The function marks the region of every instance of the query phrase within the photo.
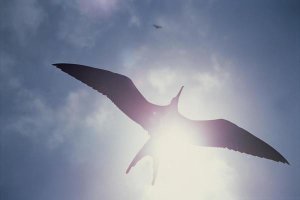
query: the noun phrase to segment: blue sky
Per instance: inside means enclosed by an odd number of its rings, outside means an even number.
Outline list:
[[[177,199],[295,199],[299,198],[300,172],[299,146],[300,112],[300,48],[300,5],[298,1],[222,1],[218,0],[200,1],[191,1],[79,0],[64,1],[60,0],[39,1],[35,0],[2,0],[0,4],[0,52],[1,132],[0,195],[6,200],[65,199]],[[70,62],[103,68],[129,76],[149,101],[159,104],[168,104],[171,98],[176,95],[181,85],[185,86],[179,104],[180,112],[191,119],[208,119],[225,118],[239,125],[270,144],[288,159],[290,166],[226,150],[189,147],[182,155],[164,160],[156,186],[151,187],[151,160],[145,159],[126,176],[125,171],[132,158],[147,139],[146,132],[122,113],[105,97],[58,70],[50,64],[60,62]],[[153,28],[152,24],[160,24],[163,28],[158,30]]]

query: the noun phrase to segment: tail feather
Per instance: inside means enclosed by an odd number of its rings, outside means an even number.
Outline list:
[[[130,172],[131,168],[135,166],[140,160],[146,156],[151,156],[153,160],[153,174],[152,185],[154,185],[157,176],[159,164],[159,158],[156,152],[155,151],[153,143],[153,140],[150,138],[139,151],[134,158],[128,167],[126,171],[126,175],[127,174]]]

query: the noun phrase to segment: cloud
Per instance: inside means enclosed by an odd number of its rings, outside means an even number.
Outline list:
[[[201,52],[202,48],[187,48],[179,44],[170,48],[167,42],[158,45],[149,43],[132,49],[127,49],[121,54],[121,58],[123,66],[123,73],[129,75],[137,86],[150,101],[160,104],[169,103],[170,99],[177,94],[178,91],[181,86],[185,86],[184,95],[191,94],[188,98],[190,102],[195,98],[195,102],[201,100],[209,101],[214,100],[217,93],[221,94],[232,87],[231,72],[233,68],[233,64],[230,59],[224,58],[216,53],[210,52],[204,52],[204,54],[198,54],[199,50]]]
[[[61,22],[60,20],[59,29],[57,33],[59,38],[69,44],[77,48],[89,48],[94,46],[101,32],[101,22],[97,22],[97,23],[90,19],[76,16],[75,16],[71,14],[70,15],[65,17]]]
[[[225,68],[232,64],[228,61],[225,61],[225,63],[220,64],[220,62],[215,55],[212,55],[211,58],[212,64],[211,68],[212,70],[208,72],[196,73],[191,78],[195,79],[199,86],[203,88],[203,89],[207,91],[212,90],[219,89],[223,88],[230,77],[230,74]]]
[[[19,0],[13,0],[11,4],[5,5],[7,9],[2,9],[3,12],[1,22],[1,29],[3,30],[7,29],[11,31],[11,33],[16,34],[18,39],[21,43],[25,43],[29,36],[33,36],[38,30],[43,21],[46,16],[44,9],[41,6],[36,0],[29,0],[25,1]]]
[[[179,167],[185,163],[175,163],[173,173],[167,165],[162,166],[163,173],[160,179],[171,186],[164,191],[146,187],[151,180],[151,162],[147,161],[141,163],[127,177],[124,172],[129,163],[144,141],[145,131],[120,111],[106,98],[86,87],[77,87],[65,78],[61,79],[44,63],[59,59],[101,66],[106,65],[107,69],[127,75],[132,78],[142,93],[153,103],[166,104],[176,95],[181,85],[185,85],[179,104],[179,110],[185,116],[195,119],[224,118],[231,120],[239,125],[252,128],[254,134],[264,132],[273,144],[280,144],[279,136],[298,129],[291,125],[289,130],[282,124],[292,124],[296,119],[297,107],[290,102],[298,102],[296,92],[299,86],[294,56],[296,51],[292,36],[295,31],[295,18],[288,16],[289,7],[276,4],[259,6],[255,3],[245,4],[197,1],[167,1],[160,4],[153,1],[141,2],[126,0],[99,1],[95,0],[46,1],[28,0],[1,1],[1,33],[4,33],[4,44],[2,48],[9,51],[0,53],[1,129],[1,141],[5,143],[3,163],[5,177],[1,183],[10,198],[16,195],[23,199],[97,199],[101,197],[109,199],[129,199],[156,198],[152,195],[170,194],[183,195],[195,194],[205,199],[233,199],[236,195],[253,197],[257,189],[269,185],[266,192],[260,197],[297,196],[298,192],[297,184],[287,184],[290,180],[287,176],[289,169],[263,159],[249,158],[252,162],[245,162],[249,157],[235,153],[237,159],[224,158],[229,153],[225,149],[220,161],[218,154],[202,153],[193,154],[187,173],[181,174]],[[182,188],[178,187],[176,177],[188,186],[184,193],[179,194]],[[268,43],[280,47],[262,54]],[[35,45],[40,48],[20,48],[19,42]],[[279,91],[292,91],[292,97],[288,92],[282,93],[282,102],[277,105]],[[233,163],[239,174],[237,178],[228,163]],[[153,22],[164,26],[159,31],[152,28]],[[234,192],[233,183],[240,179],[238,190]],[[291,153],[290,156],[296,163],[299,156]],[[282,19],[277,21],[279,26],[272,26],[275,18]],[[231,60],[235,60],[240,65],[232,67]],[[257,15],[255,19],[249,17],[254,10]],[[282,190],[282,183],[292,187]],[[207,164],[208,169],[203,169],[203,163]],[[295,142],[285,140],[286,145]],[[191,185],[190,181],[196,179],[196,183]],[[268,8],[275,12],[264,12]],[[287,110],[293,111],[286,117]],[[52,84],[60,88],[51,88]],[[254,167],[256,175],[252,174]],[[211,178],[204,178],[206,174]]]
[[[56,0],[52,0],[53,4],[61,6],[64,9],[70,11],[74,11],[74,9],[78,16],[79,15],[83,17],[85,17],[103,19],[111,17],[123,4],[121,4],[125,1],[117,0],[74,0],[66,1]]]
[[[153,88],[158,90],[159,93],[165,93],[166,91],[167,90],[175,84],[177,79],[178,79],[178,74],[172,70],[168,68],[160,68],[162,69],[150,70],[148,77],[148,80]]]
[[[141,22],[139,17],[136,15],[132,14],[129,21],[129,25],[132,26],[140,27],[141,26]]]
[[[3,92],[6,88],[3,86],[7,85],[10,87],[18,87],[20,84],[18,79],[12,75],[11,70],[10,72],[10,67],[11,67],[15,64],[15,60],[12,57],[5,53],[1,51],[0,52],[0,76],[3,83],[0,87]]]
[[[49,105],[41,95],[27,88],[17,76],[14,76],[11,70],[14,68],[14,59],[2,53],[1,58],[1,65],[0,69],[1,73],[1,84],[0,91],[6,95],[1,102],[2,112],[6,117],[1,126],[4,134],[14,133],[22,135],[32,139],[34,141],[42,142],[50,148],[48,149],[54,149],[65,143],[65,140],[73,137],[80,133],[84,133],[87,131],[93,133],[106,128],[106,122],[111,120],[112,116],[109,107],[112,106],[108,100],[105,104],[97,98],[95,96],[100,94],[91,93],[87,90],[79,89],[74,91],[70,91],[66,96],[61,105]]]
[[[113,0],[84,0],[60,1],[54,0],[54,4],[58,5],[64,10],[68,12],[68,15],[64,15],[59,22],[59,27],[57,33],[59,38],[63,40],[77,48],[90,48],[94,46],[96,42],[102,39],[102,35],[108,30],[114,26],[115,24],[107,21],[110,20],[122,10],[127,9],[126,5],[127,1]],[[130,24],[135,25],[139,24],[138,18],[133,18],[130,20]]]
[[[119,6],[121,1],[119,0],[77,0],[76,3],[78,4],[78,8],[80,12],[84,15],[93,16],[97,16],[106,17],[111,15],[117,10]]]

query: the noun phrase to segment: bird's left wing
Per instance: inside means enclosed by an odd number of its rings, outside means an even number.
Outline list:
[[[159,106],[148,102],[142,94],[138,90],[132,81],[126,76],[101,69],[76,64],[58,63],[59,64],[52,64],[57,67],[66,73],[72,76],[96,90],[101,93],[105,95],[121,110],[130,118],[139,124],[145,129],[148,130],[151,122],[151,116],[159,109],[161,109],[165,106]]]
[[[226,148],[240,152],[272,160],[289,164],[288,162],[281,154],[268,144],[250,133],[242,128],[234,124],[229,121],[222,119],[218,119],[216,120],[211,120],[195,121],[191,120],[194,130],[195,130],[194,139],[195,144],[206,146],[215,147],[219,147]]]

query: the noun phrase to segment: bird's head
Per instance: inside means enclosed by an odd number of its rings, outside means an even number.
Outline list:
[[[170,103],[170,107],[175,108],[176,108],[176,111],[178,111],[178,104],[180,95],[184,86],[182,86],[177,95],[172,99]]]

